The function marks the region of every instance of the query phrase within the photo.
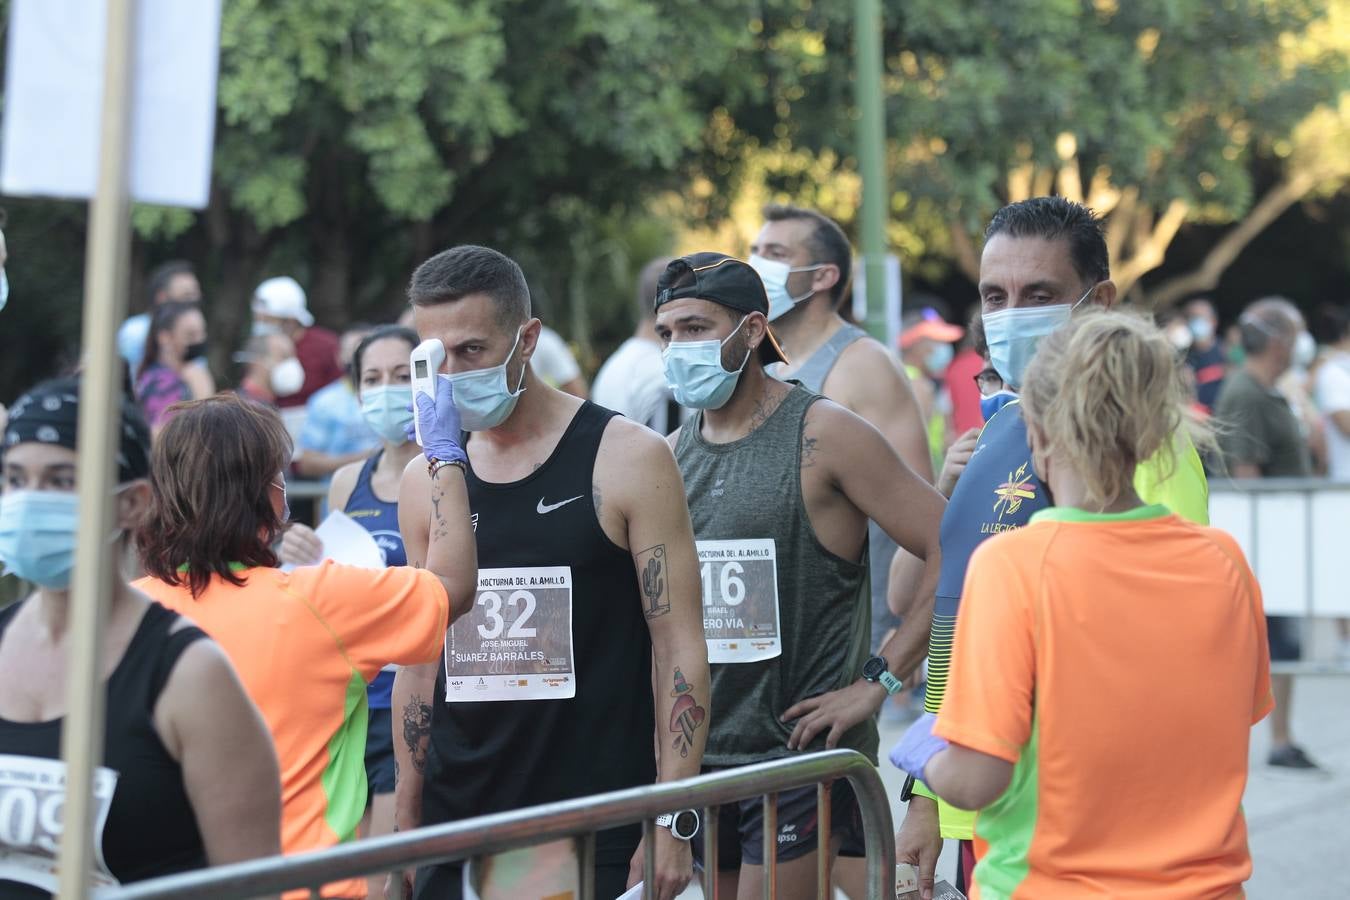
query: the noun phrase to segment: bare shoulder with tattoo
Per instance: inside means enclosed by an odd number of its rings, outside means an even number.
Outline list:
[[[678,471],[673,464],[673,451],[664,438],[644,426],[617,416],[609,422],[603,435],[594,470],[592,497],[597,517],[610,540],[636,555],[643,547],[629,545],[630,516],[643,509],[654,490],[667,486],[672,471],[678,481]]]
[[[830,400],[822,398],[811,404],[805,415],[802,432],[800,452],[800,467],[802,471],[815,470],[812,474],[833,481],[838,473],[833,471],[842,461],[851,457],[844,452],[845,448],[858,442],[862,430],[873,430],[867,422],[844,407]]]

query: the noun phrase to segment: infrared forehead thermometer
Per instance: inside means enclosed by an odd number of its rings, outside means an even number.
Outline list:
[[[419,418],[416,414],[417,394],[426,394],[434,403],[436,396],[436,377],[446,358],[446,352],[442,341],[433,338],[424,341],[415,348],[410,355],[411,381],[413,391],[415,435],[418,444],[424,447]]]

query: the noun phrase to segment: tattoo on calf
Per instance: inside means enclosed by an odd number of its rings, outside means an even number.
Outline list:
[[[655,545],[637,554],[635,560],[640,573],[641,587],[646,607],[645,616],[649,620],[662,616],[670,612],[671,606],[665,567],[666,549],[664,545]]]
[[[674,675],[674,689],[671,696],[675,698],[672,708],[669,729],[676,737],[671,748],[680,751],[681,757],[687,757],[690,749],[694,744],[695,733],[706,719],[706,710],[698,705],[692,694],[692,690],[677,665]]]
[[[403,735],[414,768],[419,774],[425,771],[431,725],[432,707],[418,696],[414,694],[404,708],[403,717]]]

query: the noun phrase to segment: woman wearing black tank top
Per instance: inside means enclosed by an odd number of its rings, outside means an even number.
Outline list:
[[[280,852],[280,798],[278,763],[266,728],[223,653],[203,632],[119,580],[109,602],[103,638],[107,695],[104,759],[96,780],[96,865],[89,878],[98,887]],[[45,897],[56,890],[55,856],[61,837],[64,767],[60,759],[70,577],[75,547],[75,440],[78,381],[71,379],[43,384],[16,402],[5,436],[0,514],[0,561],[35,587],[31,595],[0,613],[0,808],[7,815],[0,833],[0,897]],[[124,404],[118,462],[117,541],[125,559],[126,535],[148,507],[148,430],[129,404]]]

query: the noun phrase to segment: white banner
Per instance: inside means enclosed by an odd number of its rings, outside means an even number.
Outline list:
[[[100,130],[107,15],[107,0],[12,0],[10,12],[0,189],[6,194],[88,199],[94,195],[100,154]],[[135,201],[203,209],[208,203],[214,134],[221,0],[139,0],[132,93],[130,193]]]

